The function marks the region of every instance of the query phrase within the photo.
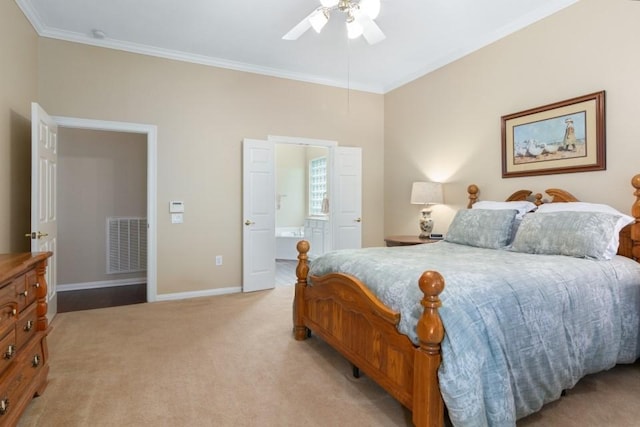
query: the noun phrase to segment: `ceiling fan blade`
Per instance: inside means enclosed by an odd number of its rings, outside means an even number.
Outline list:
[[[296,40],[310,28],[311,28],[311,23],[309,18],[317,11],[314,10],[281,38],[287,40]]]
[[[369,44],[373,45],[385,39],[386,37],[382,31],[374,21],[370,17],[363,13],[360,13],[355,16],[356,21],[362,25],[363,31],[363,35]]]

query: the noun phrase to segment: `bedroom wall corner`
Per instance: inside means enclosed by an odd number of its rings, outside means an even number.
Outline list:
[[[31,102],[37,100],[37,34],[14,1],[2,1],[0,7],[0,72],[0,137],[0,253],[11,252],[22,252],[30,250],[30,240],[23,235],[30,231],[30,174]]]
[[[630,181],[639,170],[636,159],[640,157],[640,121],[636,118],[640,87],[636,84],[640,58],[635,52],[640,44],[640,3],[626,0],[582,0],[546,18],[385,95],[385,234],[412,234],[416,233],[419,208],[408,204],[411,182],[425,178],[445,181],[445,206],[434,206],[435,232],[445,232],[455,212],[466,204],[466,187],[473,182],[479,186],[481,200],[499,200],[524,187],[538,193],[550,188],[564,188],[582,200],[606,203],[628,213],[634,196]],[[600,91],[606,90],[606,127],[607,169],[602,171],[502,179],[500,116]]]

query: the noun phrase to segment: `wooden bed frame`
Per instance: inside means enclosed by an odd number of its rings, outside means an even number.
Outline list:
[[[425,271],[417,281],[424,296],[421,301],[424,311],[417,325],[417,334],[420,345],[416,347],[406,336],[399,333],[396,327],[400,319],[400,314],[391,310],[381,303],[365,285],[355,277],[339,273],[333,273],[320,277],[311,277],[312,287],[307,284],[309,242],[301,241],[297,244],[298,260],[293,315],[293,332],[296,340],[305,340],[313,332],[341,353],[352,363],[386,390],[413,413],[413,424],[419,427],[432,427],[444,425],[444,404],[439,388],[437,373],[441,360],[440,346],[445,332],[437,309],[442,305],[439,296],[445,285],[443,277],[437,271]],[[635,198],[631,211],[636,222],[621,230],[618,254],[640,261],[640,173],[631,180]],[[545,192],[552,197],[551,202],[564,202],[579,201],[573,195],[561,189],[550,189]],[[522,190],[512,194],[507,201],[528,200],[533,192]],[[468,188],[469,198],[468,208],[477,200],[479,188],[471,184]],[[537,205],[543,204],[542,194],[536,194],[534,198]]]

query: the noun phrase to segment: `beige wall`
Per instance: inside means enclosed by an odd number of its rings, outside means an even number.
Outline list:
[[[383,184],[383,96],[353,91],[349,94],[341,89],[174,61],[42,38],[39,42],[39,99],[45,110],[54,115],[153,124],[158,126],[158,294],[240,286],[241,282],[241,237],[242,233],[241,174],[241,142],[243,138],[266,139],[268,135],[293,136],[337,141],[342,145],[363,147],[363,209],[366,221],[363,225],[363,245],[380,245],[383,240],[382,188]],[[168,210],[169,200],[183,200],[185,204],[185,224],[171,225]],[[216,255],[223,255],[225,264],[216,267],[213,262]]]
[[[564,188],[583,200],[607,203],[628,213],[634,196],[630,181],[633,175],[640,172],[640,121],[637,117],[640,103],[640,85],[637,80],[640,67],[640,3],[626,0],[583,0],[554,15],[385,95],[385,234],[418,233],[417,219],[420,207],[409,205],[411,181],[427,179],[445,182],[445,206],[434,206],[435,232],[445,232],[454,211],[466,204],[466,186],[471,183],[478,183],[484,200],[501,200],[516,189],[526,188],[538,192],[548,188]],[[501,178],[501,145],[500,116],[595,92],[606,90],[607,171],[505,179]]]
[[[147,199],[146,185],[147,173],[147,139],[143,134],[59,128],[58,182],[58,231],[57,284],[74,284],[101,281],[112,281],[145,276],[145,272],[118,274],[106,274],[106,218],[114,216],[137,217],[146,217]]]
[[[37,35],[33,28],[13,1],[1,1],[0,6],[0,253],[11,252],[30,251],[30,240],[23,236],[30,231],[30,137],[31,133],[30,110],[30,103],[36,100],[37,88]]]

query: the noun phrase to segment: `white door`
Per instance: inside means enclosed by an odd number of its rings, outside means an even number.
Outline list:
[[[50,323],[57,311],[56,277],[57,211],[56,207],[57,187],[56,178],[57,174],[58,130],[57,123],[36,103],[32,103],[32,142],[31,195],[31,252],[53,251],[53,256],[49,258],[46,276],[48,287],[48,311],[47,316]]]
[[[270,141],[244,139],[243,144],[243,279],[242,288],[244,292],[275,288],[275,249],[276,245],[275,234],[275,144]]]
[[[331,199],[335,201],[331,213],[333,233],[332,240],[332,250],[343,249],[360,248],[362,240],[362,193],[362,152],[360,147],[335,147],[333,159],[334,163],[330,190],[332,194]]]

